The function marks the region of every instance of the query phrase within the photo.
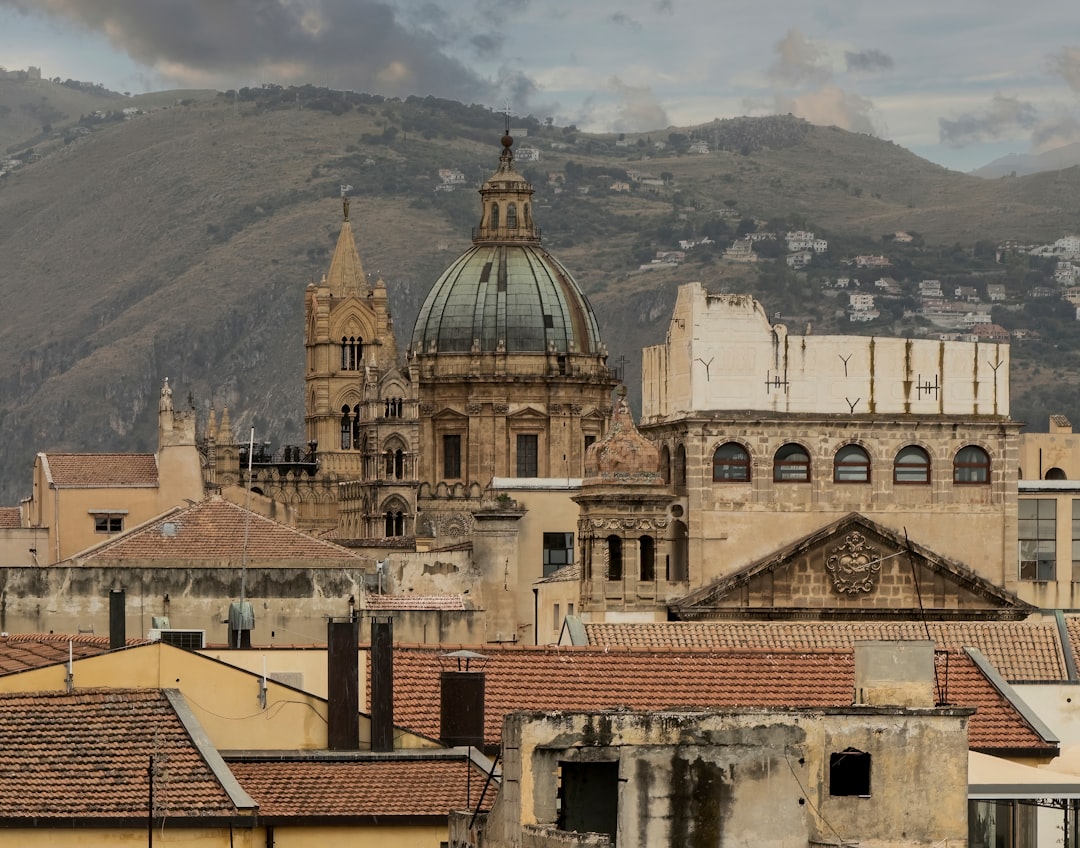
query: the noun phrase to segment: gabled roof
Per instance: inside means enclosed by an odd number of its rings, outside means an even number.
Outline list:
[[[84,552],[79,558],[82,563],[94,565],[94,560],[174,560],[241,559],[245,553],[251,562],[274,560],[303,560],[314,566],[352,561],[359,565],[362,558],[348,549],[314,537],[245,509],[220,498],[210,498],[188,507],[175,509],[152,521]]]
[[[726,621],[640,623],[584,623],[588,646],[600,647],[731,649],[808,650],[851,651],[856,641],[925,639],[927,628],[939,648],[956,650],[965,647],[976,647],[984,654],[1003,677],[1010,681],[1060,681],[1069,679],[1056,623],[1044,620],[1038,623],[1002,621],[959,622],[902,622],[856,621],[766,622]],[[1080,620],[1069,619],[1071,628],[1075,625],[1080,636]]]
[[[446,817],[451,810],[475,810],[488,775],[465,756],[406,756],[402,754],[375,759],[333,758],[282,760],[228,758],[229,768],[249,794],[258,801],[260,821],[273,823],[274,819],[296,817],[323,819]],[[483,809],[489,809],[497,788],[492,784],[485,795]]]
[[[43,453],[38,454],[43,465],[46,479],[51,486],[58,488],[154,487],[158,486],[158,473],[157,460],[155,454],[99,454],[77,453]]]
[[[505,714],[517,710],[598,710],[624,705],[641,711],[680,706],[721,707],[782,707],[849,706],[854,694],[854,652],[816,652],[604,649],[600,648],[517,647],[486,645],[473,649],[489,658],[485,666],[485,742],[497,746]],[[975,750],[1051,756],[1057,751],[1057,740],[1046,739],[964,651],[937,655],[938,669],[948,704],[978,707],[969,725],[969,746]],[[394,723],[432,738],[439,737],[440,707],[440,656],[453,649],[397,646],[394,653]]]
[[[19,507],[0,507],[0,529],[11,529],[22,527],[21,518],[21,511]]]
[[[76,660],[110,651],[110,640],[109,636],[46,634],[0,634],[0,675],[16,673],[33,668],[38,668],[66,661],[70,658]],[[127,645],[145,644],[146,640],[139,638],[126,640]]]
[[[922,582],[929,576],[939,577],[961,597],[971,599],[966,606],[947,605],[940,609],[933,606],[932,594],[918,589],[914,592],[926,606],[922,611],[930,619],[1023,619],[1037,608],[980,576],[968,566],[935,553],[889,528],[854,511],[727,576],[699,588],[668,605],[670,614],[678,620],[697,620],[736,613],[743,618],[848,617],[910,620],[920,612],[917,604],[905,605],[893,598],[874,603],[873,589],[839,588],[842,574],[817,574],[823,586],[830,578],[837,581],[836,602],[832,607],[761,604],[748,605],[737,602],[737,592],[750,587],[766,575],[782,573],[801,562],[816,558],[823,565],[833,560],[856,559],[863,555],[870,568],[861,572],[860,577],[872,583],[874,575],[888,567],[896,581],[912,581],[911,574],[916,567],[925,572]]]
[[[176,691],[115,689],[15,694],[0,696],[0,820],[9,826],[22,822],[68,826],[88,820],[94,823],[146,821],[149,790],[148,764],[155,757],[155,816],[190,826],[197,821],[233,819],[252,808],[251,799],[236,786],[226,770],[217,774],[206,757],[220,763],[215,751],[201,749],[175,707],[184,700]],[[221,778],[236,788],[231,794]]]

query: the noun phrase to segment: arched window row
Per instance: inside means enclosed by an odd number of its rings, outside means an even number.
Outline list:
[[[751,482],[752,459],[746,447],[736,442],[726,442],[715,449],[712,463],[713,483]],[[872,460],[868,452],[858,444],[847,444],[838,449],[833,457],[833,481],[837,483],[869,483],[871,479]],[[807,449],[798,443],[788,443],[778,448],[773,458],[773,482],[811,482],[811,458]],[[893,482],[899,484],[928,485],[931,481],[931,458],[923,448],[910,444],[897,452],[893,464]],[[991,461],[988,453],[981,447],[969,445],[958,450],[953,459],[953,482],[957,484],[989,484]]]
[[[362,361],[362,337],[343,336],[341,342],[341,369],[348,371],[358,370]]]
[[[383,401],[383,417],[388,418],[400,418],[403,414],[403,399],[399,397],[395,398],[388,398]]]

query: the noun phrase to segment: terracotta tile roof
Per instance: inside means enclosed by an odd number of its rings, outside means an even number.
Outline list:
[[[304,560],[314,565],[339,563],[343,560],[359,562],[359,555],[343,547],[322,540],[254,513],[220,498],[210,498],[186,508],[172,511],[161,518],[98,546],[79,559],[91,565],[95,559],[131,559],[141,561],[154,560],[243,558],[246,536],[248,561],[285,560]]]
[[[619,624],[588,623],[584,625],[590,647],[617,646],[647,648],[678,647],[725,649],[752,648],[756,649],[849,651],[859,640],[905,640],[926,638],[926,628],[918,622],[732,622],[716,621]],[[1050,621],[1034,622],[983,621],[979,622],[929,622],[929,631],[939,648],[956,649],[968,646],[978,648],[1005,679],[1012,681],[1060,681],[1068,678],[1056,624]],[[1080,636],[1080,619],[1077,632]]]
[[[516,710],[595,710],[621,706],[650,711],[680,706],[719,707],[850,706],[854,688],[854,652],[713,651],[684,649],[652,650],[540,647],[506,647],[486,645],[472,648],[490,658],[485,666],[485,738],[488,745],[498,745],[503,715]],[[947,701],[953,705],[978,707],[969,726],[969,746],[984,752],[1031,749],[1052,752],[1057,746],[1044,740],[962,651],[939,655],[939,674],[947,658]],[[441,655],[455,648],[397,647],[394,654],[394,724],[437,739],[440,717],[439,675]]]
[[[109,648],[109,637],[92,635],[10,634],[0,636],[0,675],[14,673],[64,662],[69,659],[69,640],[71,657],[77,660],[107,652]],[[145,644],[147,640],[140,638],[126,640],[127,645]]]
[[[260,819],[293,816],[316,817],[355,817],[364,816],[393,817],[446,816],[450,810],[474,809],[488,775],[466,759],[410,759],[327,761],[228,761],[229,767],[244,789],[258,802]],[[495,794],[494,787],[488,787],[483,808],[489,808]]]
[[[44,461],[47,478],[57,487],[152,487],[158,485],[158,472],[156,456],[152,454],[90,454],[68,453],[44,453],[40,455]]]
[[[1070,644],[1069,649],[1073,658],[1074,667],[1080,669],[1080,617],[1076,616],[1066,616],[1065,619],[1067,633]]]
[[[438,594],[434,595],[406,594],[383,595],[367,593],[361,596],[360,607],[369,610],[466,610],[463,596],[454,594]]]
[[[147,812],[149,759],[152,753],[161,763],[161,773],[155,777],[155,805],[159,814],[174,820],[236,815],[238,811],[202,756],[164,692],[157,690],[84,690],[69,694],[61,691],[0,696],[0,820],[33,818],[40,824],[49,820],[144,818]]]
[[[12,529],[21,527],[21,511],[19,507],[0,507],[0,529]]]

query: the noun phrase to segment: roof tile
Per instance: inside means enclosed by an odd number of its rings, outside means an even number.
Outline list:
[[[108,487],[125,486],[152,487],[158,485],[158,472],[156,456],[152,454],[95,454],[73,453],[48,453],[43,455],[51,481],[56,487]]]

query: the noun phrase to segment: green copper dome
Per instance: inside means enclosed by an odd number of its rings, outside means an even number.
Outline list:
[[[532,186],[513,168],[512,139],[508,134],[502,138],[503,150],[498,171],[480,188],[483,210],[471,247],[448,267],[431,289],[419,313],[412,336],[412,348],[415,354],[466,352],[546,353],[553,346],[558,353],[601,355],[602,345],[597,323],[589,303],[569,272],[540,243],[539,231],[531,218]]]

